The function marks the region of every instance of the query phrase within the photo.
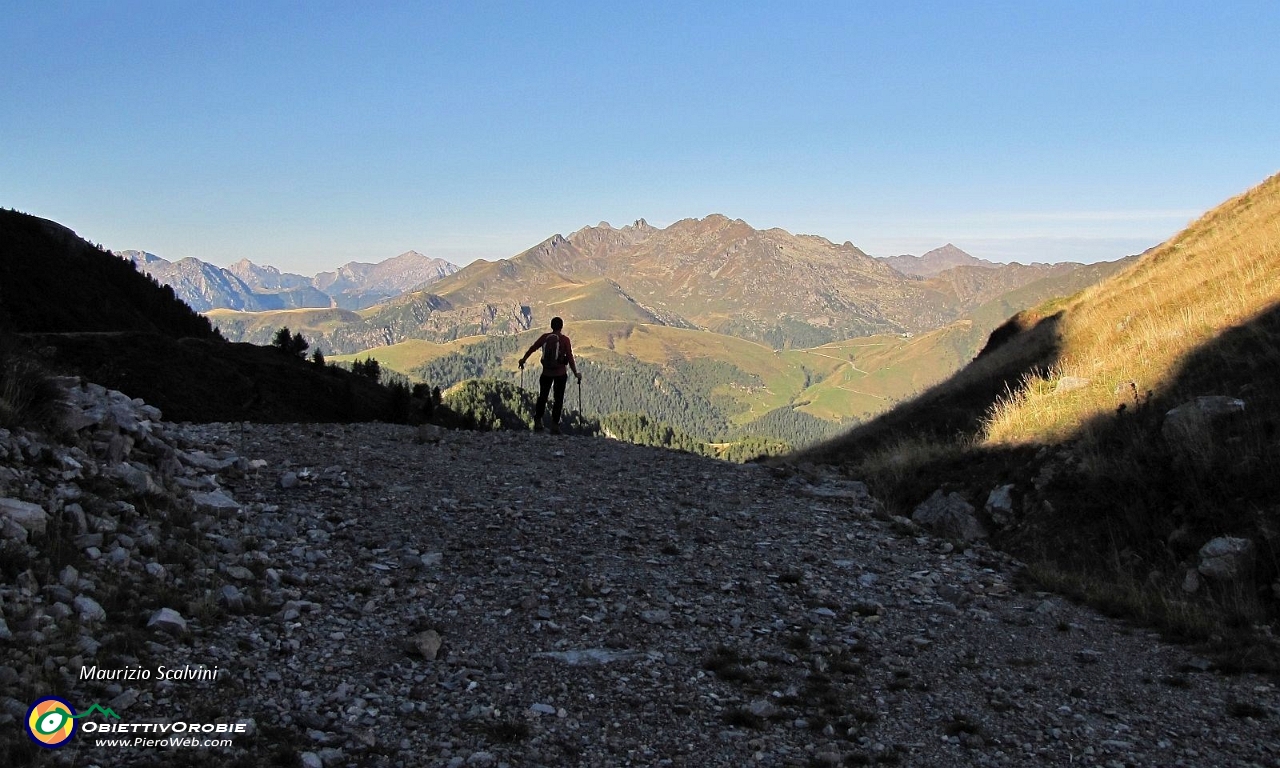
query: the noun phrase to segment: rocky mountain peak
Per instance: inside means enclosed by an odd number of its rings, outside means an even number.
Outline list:
[[[115,252],[115,256],[131,261],[136,265],[140,267],[156,264],[157,265],[168,265],[172,263],[154,254],[140,250],[127,250]]]
[[[848,243],[838,246],[820,235],[793,234],[779,228],[761,231],[742,220],[714,212],[702,218],[686,218],[659,230],[642,219],[618,229],[606,221],[574,231],[568,236],[555,235],[509,260],[512,268],[494,271],[481,263],[463,270],[458,278],[431,289],[458,307],[499,304],[516,307],[562,300],[544,292],[569,280],[586,284],[603,277],[609,281],[579,295],[592,319],[634,319],[638,301],[649,316],[662,318],[662,322],[764,341],[777,347],[802,342],[816,344],[860,335],[930,329],[955,318],[971,305],[971,300],[1017,281],[1015,277],[967,276],[963,285],[922,285]],[[482,328],[505,327],[487,318],[477,324]],[[961,254],[953,245],[938,256]],[[463,313],[476,311],[457,309],[460,324]],[[1016,275],[1023,283],[1034,278]]]
[[[950,242],[940,247],[933,249],[920,256],[907,254],[881,259],[902,274],[919,277],[932,277],[944,271],[958,267],[998,267],[997,263],[974,257]]]
[[[963,264],[972,265],[992,263],[972,256],[950,242],[940,247],[930,250],[921,256],[922,261],[951,262],[958,266]]]

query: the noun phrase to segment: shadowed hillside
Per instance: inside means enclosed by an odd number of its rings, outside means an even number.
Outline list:
[[[994,332],[980,357],[950,380],[844,437],[806,452],[798,459],[836,464],[867,478],[905,515],[938,488],[958,492],[980,510],[996,486],[1012,485],[1013,512],[990,515],[985,520],[998,540],[1032,561],[1041,580],[1203,640],[1212,627],[1187,607],[1189,599],[1208,596],[1221,621],[1244,623],[1275,614],[1280,593],[1280,483],[1270,469],[1280,460],[1280,400],[1274,385],[1280,374],[1280,182],[1279,175],[1214,210],[1122,272],[1074,296],[1020,314]],[[1246,572],[1229,581],[1207,577],[1201,547],[1217,536],[1247,541],[1251,556],[1240,560]],[[1214,402],[1225,409],[1220,417],[1204,411]]]
[[[68,229],[54,222],[9,210],[0,210],[0,331],[35,332],[135,331],[156,333],[170,337],[212,338],[216,335],[208,320],[174,298],[173,290],[139,274],[132,264],[86,242]]]
[[[0,211],[0,331],[7,361],[20,359],[62,373],[75,374],[160,407],[167,418],[182,421],[332,421],[403,420],[407,415],[407,393],[393,391],[369,379],[335,368],[316,365],[274,348],[228,343],[215,332],[208,320],[174,297],[173,290],[136,271],[133,264],[90,244],[55,222],[11,211]]]
[[[39,351],[42,362],[56,370],[74,374],[158,406],[168,420],[199,422],[222,421],[251,421],[263,423],[406,420],[407,404],[397,404],[391,391],[366,378],[332,366],[323,368],[270,347],[194,339],[176,340],[154,334],[115,333],[107,334],[35,334],[22,337],[31,349]]]

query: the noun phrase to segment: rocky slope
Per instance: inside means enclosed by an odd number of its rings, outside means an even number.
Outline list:
[[[567,238],[556,235],[507,261],[475,263],[430,288],[449,305],[431,324],[450,328],[450,313],[460,313],[458,333],[510,333],[510,318],[524,316],[535,326],[543,326],[553,313],[586,319],[631,319],[636,307],[667,324],[696,328],[768,342],[779,348],[788,343],[809,345],[886,330],[902,330],[901,319],[889,309],[908,297],[916,302],[913,322],[925,324],[939,320],[937,304],[945,302],[849,244],[839,247],[822,238],[795,235],[779,230],[758,231],[743,221],[712,214],[704,219],[686,219],[659,230],[642,221],[618,230],[605,223],[577,231]],[[495,321],[478,329],[467,323],[476,306],[487,307]],[[369,317],[368,322],[378,323],[389,310]]]
[[[191,257],[172,262],[145,251],[127,250],[116,252],[117,256],[133,263],[139,271],[151,276],[160,283],[174,289],[175,295],[198,312],[205,312],[216,307],[252,312],[283,308],[287,306],[309,306],[305,304],[291,304],[274,293],[269,295],[257,293],[232,272]]]
[[[321,272],[311,280],[314,287],[335,297],[335,304],[346,309],[361,309],[375,305],[406,292],[420,289],[458,271],[458,267],[442,259],[429,257],[411,250],[389,259],[376,263],[349,262],[333,272]]]
[[[900,519],[887,519],[861,484],[812,471],[776,472],[599,440],[514,433],[445,433],[382,425],[171,425],[141,403],[90,385],[70,389],[76,413],[68,446],[26,432],[0,432],[0,505],[5,520],[0,643],[0,763],[19,766],[38,757],[19,727],[32,700],[53,691],[81,709],[100,702],[125,722],[243,722],[230,747],[99,747],[83,728],[74,747],[38,756],[55,764],[251,764],[457,766],[775,765],[1275,765],[1280,758],[1274,723],[1280,697],[1272,680],[1219,674],[1193,652],[1042,593],[1019,591],[1014,561],[978,546],[962,551]],[[80,680],[79,669],[218,667],[216,681]]]
[[[243,281],[250,290],[261,293],[288,291],[312,286],[312,279],[299,274],[282,272],[275,267],[268,265],[264,266],[258,265],[247,259],[242,259],[226,267],[226,270]]]

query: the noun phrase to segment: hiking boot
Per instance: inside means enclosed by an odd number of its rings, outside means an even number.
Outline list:
[[[544,428],[541,422],[535,422],[533,426],[533,431],[537,432],[541,432]]]
[[[550,433],[554,435],[560,435],[561,431],[558,426],[554,426],[550,428]]]

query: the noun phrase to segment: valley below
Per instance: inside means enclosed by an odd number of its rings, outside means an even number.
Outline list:
[[[950,376],[975,357],[989,333],[1016,311],[1077,291],[1122,269],[1130,260],[1092,264],[992,264],[949,245],[906,263],[872,258],[852,246],[778,230],[757,231],[740,220],[711,216],[685,220],[660,230],[641,222],[617,230],[605,223],[553,238],[505,261],[474,263],[425,287],[357,312],[335,308],[256,312],[212,308],[206,314],[228,339],[266,344],[282,326],[303,335],[331,361],[345,364],[371,358],[412,381],[446,389],[473,377],[517,381],[516,360],[555,314],[564,318],[578,358],[587,364],[589,394],[582,406],[582,415],[598,419],[615,413],[640,414],[705,444],[761,439],[792,449],[819,442],[885,411]]]

